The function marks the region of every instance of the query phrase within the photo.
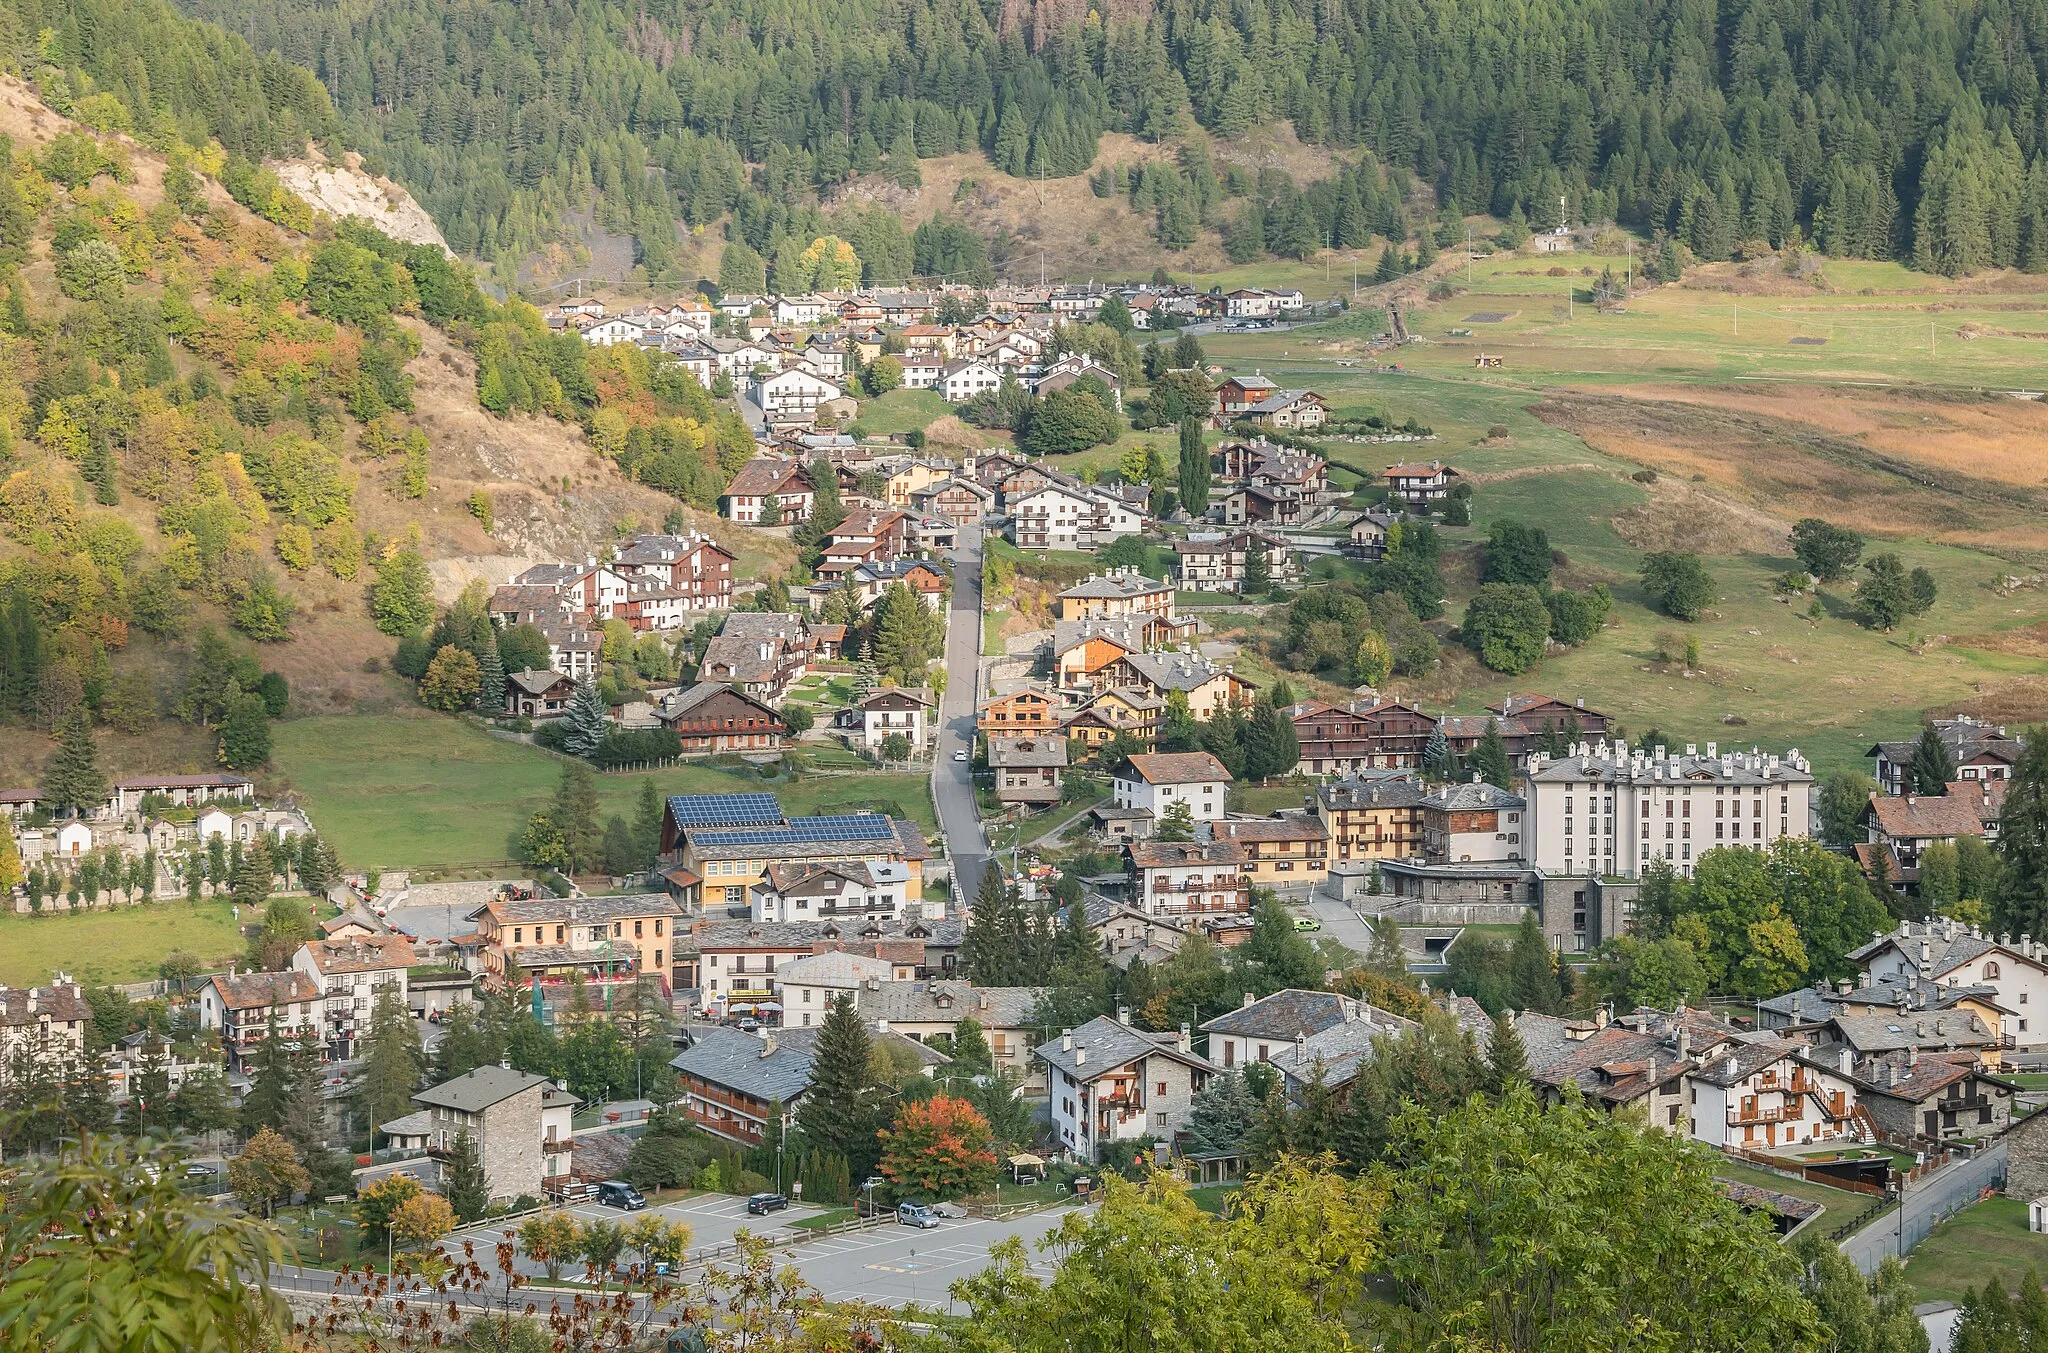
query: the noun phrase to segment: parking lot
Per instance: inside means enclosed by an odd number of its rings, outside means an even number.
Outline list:
[[[690,1225],[692,1255],[730,1244],[740,1229],[771,1238],[780,1248],[780,1261],[794,1266],[828,1301],[860,1300],[888,1306],[949,1304],[947,1289],[954,1280],[985,1268],[993,1247],[1013,1234],[1024,1241],[1036,1269],[1049,1275],[1050,1268],[1036,1248],[1039,1239],[1055,1229],[1072,1208],[1061,1206],[1002,1221],[966,1218],[944,1220],[938,1227],[921,1229],[889,1222],[859,1230],[812,1238],[809,1232],[789,1229],[789,1222],[818,1214],[821,1209],[796,1205],[765,1218],[746,1215],[744,1197],[698,1194],[632,1213],[593,1204],[580,1204],[563,1209],[580,1222],[599,1220],[629,1222],[649,1213]],[[445,1238],[443,1248],[457,1254],[464,1241],[473,1241],[481,1254],[499,1242],[505,1223],[468,1227]],[[522,1254],[514,1260],[522,1276],[544,1281],[545,1269]],[[565,1265],[564,1277],[577,1275],[581,1266]]]

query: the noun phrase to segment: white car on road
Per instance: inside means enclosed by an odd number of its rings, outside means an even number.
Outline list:
[[[953,753],[952,760],[955,762],[967,762],[969,759],[969,753],[965,750],[957,750]]]

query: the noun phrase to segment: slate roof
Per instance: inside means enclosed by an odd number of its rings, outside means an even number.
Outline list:
[[[429,1107],[440,1107],[468,1113],[480,1113],[497,1104],[538,1087],[545,1087],[544,1101],[555,1104],[566,1101],[573,1107],[583,1102],[580,1098],[558,1087],[546,1077],[518,1071],[498,1065],[486,1065],[413,1095],[414,1102]]]
[[[468,914],[471,920],[488,913],[502,923],[556,922],[590,924],[617,919],[658,916],[680,916],[684,910],[665,893],[649,893],[586,897],[572,899],[537,898],[531,899],[499,899],[482,905]]]
[[[1216,677],[1224,674],[1223,669],[1200,654],[1178,653],[1132,653],[1120,660],[1151,685],[1166,690],[1193,691]],[[1255,682],[1242,676],[1235,676],[1236,680],[1247,686],[1256,686]]]
[[[1923,978],[1935,979],[1995,949],[2001,950],[2001,956],[2027,962],[2017,951],[1950,920],[1936,919],[1924,922],[1902,922],[1894,930],[1877,936],[1846,955],[1851,962],[1867,967],[1869,960],[1890,947],[1896,946],[1904,958],[1919,970]],[[1920,958],[1920,947],[1923,940],[1929,944],[1929,959],[1924,964]]]
[[[797,475],[799,463],[796,459],[762,458],[747,462],[739,468],[725,490],[727,496],[764,496],[781,492],[794,476],[797,480],[795,491],[800,494],[811,491],[811,486]]]
[[[1811,1044],[1804,1038],[1764,1038],[1751,1042],[1735,1044],[1729,1055],[1709,1060],[1695,1074],[1696,1078],[1710,1084],[1725,1087],[1732,1086],[1776,1062],[1805,1053]]]
[[[1053,651],[1056,656],[1064,654],[1095,638],[1108,640],[1131,654],[1142,653],[1145,647],[1143,633],[1153,616],[1127,616],[1126,617],[1056,620],[1054,626]]]
[[[1059,593],[1060,598],[1116,600],[1132,598],[1170,590],[1170,584],[1141,576],[1116,574],[1092,577]]]
[[[988,759],[991,766],[1021,768],[1065,767],[1068,762],[1066,740],[1058,736],[1039,735],[1010,738],[991,736],[988,740]]]
[[[771,680],[783,664],[783,651],[772,644],[765,658],[761,652],[761,641],[748,636],[720,634],[708,642],[700,669],[721,671],[730,675],[734,681],[743,683]]]
[[[1910,1056],[1893,1054],[1858,1061],[1848,1078],[1857,1085],[1859,1095],[1875,1094],[1916,1103],[1937,1094],[1951,1085],[1983,1073],[1981,1063],[1974,1052]],[[1888,1071],[1896,1071],[1897,1080],[1888,1079]]]
[[[839,922],[824,920],[770,923],[747,920],[699,920],[691,932],[700,950],[754,949],[759,950],[808,950],[820,952],[878,941],[911,940],[946,948],[958,948],[964,937],[964,922],[952,919],[905,921],[884,920]]]
[[[1269,1064],[1280,1073],[1291,1094],[1298,1094],[1319,1078],[1326,1088],[1338,1088],[1352,1083],[1362,1066],[1372,1059],[1380,1037],[1395,1037],[1415,1026],[1413,1022],[1366,1004],[1360,1006],[1357,1018],[1307,1036],[1290,1049],[1275,1049]]]
[[[1157,1034],[1136,1029],[1103,1015],[1061,1036],[1048,1039],[1035,1050],[1035,1056],[1077,1080],[1088,1081],[1149,1055],[1165,1055],[1202,1071],[1216,1071],[1215,1065],[1196,1053],[1179,1051],[1178,1034]],[[1072,1048],[1062,1047],[1070,1036]],[[1076,1057],[1085,1052],[1085,1061]]]
[[[1452,812],[1515,809],[1525,808],[1525,800],[1487,782],[1481,781],[1447,786],[1427,796],[1423,801],[1423,806],[1428,809]]]
[[[1383,778],[1367,777],[1315,784],[1314,790],[1321,805],[1331,811],[1367,810],[1378,807],[1397,808],[1420,806],[1430,795],[1428,786],[1408,777],[1408,772],[1398,771]]]
[[[1305,400],[1320,398],[1314,391],[1304,390],[1281,390],[1247,407],[1245,411],[1252,413],[1272,413],[1281,411]]]
[[[78,983],[43,988],[0,988],[0,1026],[34,1026],[45,1014],[54,1022],[86,1021],[93,1018],[93,1012]],[[311,999],[315,992],[307,996],[294,996],[290,999]],[[28,1008],[32,997],[36,1008],[32,1014]],[[266,977],[279,975],[259,974]]]
[[[815,1052],[814,1040],[793,1037],[802,1030],[778,1031],[773,1047],[764,1039],[727,1027],[710,1027],[697,1034],[691,1047],[671,1058],[670,1066],[682,1075],[694,1077],[734,1093],[763,1102],[781,1101],[786,1107],[809,1087]]]
[[[136,777],[116,781],[114,787],[119,790],[136,790],[198,788],[228,788],[253,787],[253,781],[245,777],[218,773],[179,775],[153,775]]]
[[[1915,1011],[1896,1014],[1833,1015],[1826,1024],[1830,1038],[1860,1054],[1920,1049],[1968,1049],[1998,1046],[2001,1037],[1973,1013],[1957,1011],[1928,1013]]]
[[[1348,1012],[1355,1017],[1359,1003],[1340,994],[1322,991],[1285,989],[1220,1015],[1199,1025],[1202,1032],[1290,1040],[1301,1034],[1313,1034],[1346,1022]]]
[[[767,704],[726,682],[701,682],[670,695],[658,704],[659,717],[671,721],[682,718],[721,693],[730,692],[737,698],[780,722],[781,715]]]
[[[1230,782],[1233,778],[1220,761],[1208,752],[1184,753],[1143,753],[1130,756],[1128,760],[1135,777],[1153,785],[1174,785],[1213,782]]]
[[[791,643],[801,642],[807,631],[807,620],[803,617],[785,612],[735,612],[728,615],[719,632],[719,637],[738,637],[758,642],[762,640],[780,640]]]
[[[550,669],[531,669],[508,674],[508,680],[528,695],[542,695],[559,683],[570,680],[565,675]]]
[[[1228,819],[1206,823],[1212,839],[1225,839],[1241,842],[1279,842],[1328,839],[1328,834],[1319,819],[1300,813],[1252,820]]]
[[[780,965],[775,975],[781,986],[800,985],[853,988],[870,979],[893,984],[896,966],[887,960],[870,955],[833,951],[799,958]]]
[[[869,1022],[937,1023],[973,1018],[985,1028],[1022,1028],[1045,993],[1044,987],[980,987],[961,981],[939,980],[927,982],[886,982],[879,989],[861,992],[858,1012]]]

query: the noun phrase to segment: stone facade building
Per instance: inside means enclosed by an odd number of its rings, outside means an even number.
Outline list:
[[[445,1157],[464,1131],[474,1138],[492,1199],[541,1194],[549,1182],[569,1174],[571,1116],[581,1100],[544,1077],[511,1070],[504,1066],[484,1066],[412,1096],[425,1114],[424,1134],[429,1154]]]

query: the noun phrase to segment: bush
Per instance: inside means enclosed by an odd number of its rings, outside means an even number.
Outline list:
[[[1714,598],[1715,582],[1698,555],[1693,553],[1655,552],[1645,556],[1641,575],[1644,588],[1667,614],[1688,622],[1697,620]]]
[[[1655,470],[1646,468],[1633,473],[1630,477],[1633,481],[1647,485],[1657,483],[1658,475]]]
[[[730,1182],[725,1191],[738,1196],[747,1196],[755,1193],[767,1191],[771,1186],[771,1182],[766,1176],[747,1169],[741,1169],[730,1175]]]
[[[1541,659],[1553,620],[1542,595],[1534,586],[1517,583],[1490,583],[1482,586],[1468,607],[1461,629],[1464,641],[1490,669],[1509,674],[1525,673]]]

